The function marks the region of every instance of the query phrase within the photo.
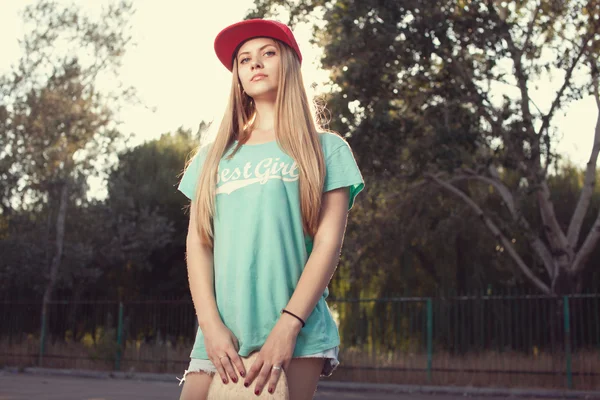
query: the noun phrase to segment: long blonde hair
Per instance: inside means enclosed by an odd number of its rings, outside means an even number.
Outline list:
[[[276,98],[275,113],[276,117],[275,126],[276,139],[281,149],[297,163],[299,172],[300,201],[304,232],[312,237],[316,234],[321,206],[322,193],[325,176],[325,164],[316,121],[312,115],[300,68],[300,63],[294,51],[285,44],[276,40],[280,53],[279,85]],[[213,220],[215,209],[216,186],[219,163],[226,151],[238,140],[238,144],[230,156],[231,158],[249,138],[253,128],[256,112],[252,99],[242,91],[238,75],[237,62],[233,62],[232,82],[228,104],[214,141],[210,146],[198,182],[193,206],[197,219],[197,224],[201,240],[206,244],[213,245]]]

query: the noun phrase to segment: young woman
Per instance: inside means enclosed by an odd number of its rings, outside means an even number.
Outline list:
[[[325,300],[328,294],[327,286],[338,263],[349,209],[365,184],[346,140],[334,133],[319,132],[312,117],[300,70],[302,55],[292,32],[286,25],[271,20],[255,19],[234,24],[221,31],[215,40],[215,51],[220,60],[232,73],[232,84],[228,106],[213,143],[199,149],[184,172],[179,188],[191,201],[187,249],[187,262],[190,288],[199,324],[190,364],[184,375],[181,399],[204,399],[214,375],[227,384],[253,386],[257,395],[266,390],[273,393],[283,369],[287,379],[291,399],[309,399],[313,397],[319,376],[328,376],[339,363],[337,359],[339,342],[338,330]],[[258,351],[256,362],[246,371],[240,357],[246,357]]]

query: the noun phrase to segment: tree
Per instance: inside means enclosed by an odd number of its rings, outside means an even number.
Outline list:
[[[2,212],[10,217],[11,209],[46,211],[48,220],[53,222],[52,230],[48,229],[46,239],[54,241],[54,248],[45,276],[47,280],[42,302],[42,325],[46,319],[47,307],[55,288],[64,254],[68,205],[84,201],[87,177],[102,170],[102,165],[114,151],[120,137],[115,117],[120,105],[132,99],[133,91],[129,88],[117,88],[114,92],[98,90],[98,80],[108,74],[116,72],[130,40],[127,21],[132,13],[132,5],[124,1],[107,8],[96,22],[73,6],[61,7],[55,2],[41,1],[25,8],[23,14],[24,24],[30,29],[22,42],[23,54],[17,66],[0,80],[0,125],[3,149],[0,155],[0,176],[10,181],[10,186],[2,185]]]
[[[569,293],[582,289],[581,276],[600,237],[600,213],[587,233],[582,236],[582,227],[594,190],[597,160],[600,149],[600,115],[596,126],[593,145],[579,199],[568,220],[558,220],[548,182],[560,159],[555,150],[557,129],[554,118],[571,102],[585,95],[593,95],[600,109],[598,82],[598,61],[600,54],[600,3],[596,1],[493,1],[470,2],[449,0],[374,1],[326,0],[299,1],[255,0],[256,8],[250,16],[266,15],[281,6],[288,7],[291,25],[318,15],[321,22],[315,25],[315,41],[324,48],[323,67],[330,70],[334,88],[329,103],[335,111],[334,129],[348,133],[361,167],[382,179],[398,175],[419,185],[424,179],[458,198],[477,215],[501,247],[518,267],[521,275],[543,293]],[[500,213],[487,211],[468,190],[478,183],[495,192],[504,208]],[[544,84],[549,78],[559,83],[546,107],[536,105],[532,94],[535,86]],[[523,213],[523,205],[533,198],[537,204],[534,215]],[[538,262],[544,267],[541,273],[532,266]]]
[[[108,193],[107,206],[114,216],[146,216],[147,223],[153,222],[155,234],[130,240],[129,246],[139,245],[145,252],[143,257],[133,257],[123,254],[119,265],[131,264],[130,273],[136,275],[134,287],[128,287],[125,280],[114,283],[125,288],[129,295],[167,293],[180,296],[188,293],[185,259],[185,238],[187,234],[188,219],[183,211],[189,201],[176,189],[186,162],[199,142],[199,136],[207,127],[203,122],[196,137],[189,131],[179,129],[172,133],[163,134],[159,139],[150,141],[119,154],[119,164],[112,170],[108,180]],[[138,224],[130,233],[139,235],[140,228]],[[116,226],[119,230],[124,228]]]

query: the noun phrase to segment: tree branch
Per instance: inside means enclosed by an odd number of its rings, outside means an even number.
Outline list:
[[[570,248],[566,237],[558,222],[550,196],[550,191],[546,180],[543,180],[539,185],[537,192],[537,197],[540,208],[540,213],[546,234],[551,245],[554,254],[563,255],[567,255],[572,254],[572,248]]]
[[[521,94],[521,107],[525,124],[532,138],[538,139],[532,141],[532,152],[535,169],[529,177],[533,179],[532,183],[536,184],[539,179],[535,176],[541,167],[540,158],[540,147],[539,136],[535,133],[531,111],[529,107],[529,96],[527,86],[527,78],[523,67],[522,60],[523,49],[518,49],[511,36],[507,23],[502,23],[506,40],[514,63],[515,70],[515,74]],[[550,197],[550,193],[546,180],[541,180],[537,194],[540,211],[548,239],[555,254],[570,256],[572,255],[573,250],[569,245],[567,238],[558,223]],[[547,127],[551,117],[559,103],[563,93],[570,83],[571,76],[575,67],[586,48],[585,43],[580,50],[575,60],[570,67],[564,82],[558,94],[553,103],[550,111],[543,119],[542,129],[538,132],[541,134]]]
[[[526,49],[529,45],[530,40],[535,26],[535,22],[537,21],[537,18],[541,9],[541,2],[537,4],[534,13],[534,14],[531,20],[528,24],[526,36],[524,41],[523,48]]]
[[[576,274],[580,272],[584,268],[587,261],[592,252],[595,248],[600,238],[600,211],[589,233],[581,247],[577,253],[574,261],[572,265],[571,273]]]
[[[512,216],[516,219],[517,215],[517,210],[515,202],[514,197],[506,185],[497,178],[497,172],[494,167],[490,165],[489,170],[492,177],[488,177],[483,175],[478,174],[474,171],[470,169],[463,169],[463,171],[469,175],[467,178],[479,180],[490,185],[494,186],[506,204]]]
[[[521,94],[521,109],[528,131],[534,134],[533,125],[533,119],[529,105],[530,101],[527,85],[527,79],[522,62],[523,49],[519,49],[514,42],[506,23],[501,23],[505,28],[505,36],[510,51],[511,57],[513,60],[515,71],[515,75],[517,79],[517,85]]]
[[[461,77],[463,82],[474,95],[476,101],[474,101],[480,114],[492,127],[501,131],[501,122],[499,117],[496,121],[493,114],[496,111],[492,103],[485,92],[480,91],[473,78],[465,69],[465,64],[458,61],[458,60],[451,51],[447,54],[438,53],[434,51],[435,54],[442,59],[450,58],[451,62],[451,66],[460,78]],[[440,36],[435,36],[439,41],[446,44],[451,48],[455,43],[451,42],[448,37]],[[497,112],[495,117],[498,117]]]
[[[546,245],[532,230],[528,222],[523,216],[515,202],[514,197],[510,191],[496,176],[497,172],[492,171],[494,167],[490,166],[492,178],[477,174],[473,171],[467,171],[468,175],[459,175],[454,178],[462,179],[460,178],[478,180],[491,185],[497,190],[510,212],[513,218],[524,230],[525,235],[529,242],[543,262],[548,274],[551,279],[556,275],[556,265],[549,250]]]
[[[597,68],[593,68],[593,80],[594,94],[598,111],[598,116],[596,125],[593,150],[587,165],[584,185],[569,228],[569,239],[574,241],[575,245],[578,240],[581,228],[582,222],[592,197],[595,181],[596,164],[600,147],[600,92]],[[578,273],[583,269],[589,257],[600,239],[600,211],[591,229],[578,252],[572,265],[572,273]]]
[[[529,94],[527,85],[528,79],[523,65],[522,58],[525,47],[520,49],[517,46],[511,34],[508,24],[498,14],[494,7],[490,7],[490,11],[496,15],[499,26],[502,28],[503,35],[507,43],[514,66],[516,80],[521,96],[521,110],[523,119],[527,132],[532,140],[531,141],[532,160],[535,168],[530,170],[534,174],[541,168],[540,145],[539,139],[536,135],[535,129],[533,123],[533,117],[530,108],[530,104],[531,100]],[[530,175],[529,178],[535,178],[536,175]]]
[[[580,49],[576,57],[566,72],[565,78],[563,83],[551,105],[550,109],[547,114],[542,117],[542,124],[537,134],[539,136],[541,136],[545,130],[549,127],[553,114],[560,103],[562,97],[565,91],[570,84],[573,73],[581,58],[585,52],[587,48],[587,42],[591,39],[592,35],[588,35],[583,41],[583,45]]]
[[[467,195],[465,193],[449,183],[439,179],[436,175],[428,173],[425,176],[447,190],[461,198],[464,202],[472,208],[482,220],[497,240],[499,240],[520,269],[542,292],[549,294],[550,292],[550,288],[536,276],[533,273],[516,251],[511,243],[490,218],[486,216],[482,209]]]
[[[538,201],[542,218],[549,241],[554,252],[569,254],[568,242],[565,235],[557,221],[553,206],[550,199],[550,193],[546,181],[536,176],[541,167],[540,160],[540,144],[536,134],[533,125],[533,120],[529,104],[530,100],[527,87],[527,78],[523,67],[522,60],[523,49],[518,49],[511,35],[507,24],[503,22],[501,24],[504,30],[504,35],[509,47],[515,68],[515,74],[521,95],[521,108],[527,129],[532,139],[537,139],[532,141],[532,150],[534,170],[529,170],[527,176],[533,185],[539,185],[538,194]]]
[[[584,218],[589,206],[594,191],[596,180],[596,168],[598,156],[600,152],[600,97],[598,75],[596,74],[593,78],[594,93],[596,102],[598,109],[598,114],[591,154],[587,164],[583,186],[577,204],[570,222],[567,235],[569,246],[575,251],[579,239],[580,233]]]

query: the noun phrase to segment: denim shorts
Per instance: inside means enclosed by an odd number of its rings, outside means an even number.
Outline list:
[[[321,373],[321,377],[329,377],[337,367],[339,363],[338,357],[339,353],[339,347],[334,347],[321,352],[309,355],[297,357],[298,358],[322,358],[326,359],[323,369]],[[184,373],[183,378],[179,379],[179,385],[181,386],[185,380],[187,374],[192,373],[203,372],[213,376],[217,371],[213,364],[210,360],[192,358],[187,370]]]

